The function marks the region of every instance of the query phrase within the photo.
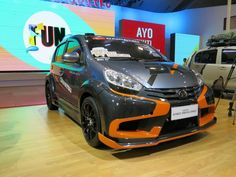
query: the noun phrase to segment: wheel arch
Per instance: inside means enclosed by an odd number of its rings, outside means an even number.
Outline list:
[[[51,94],[52,94],[53,98],[54,105],[55,103],[57,106],[57,96],[55,92],[56,87],[55,89],[55,83],[54,79],[51,74],[50,72],[46,77],[45,80],[45,87],[46,89],[46,84],[47,84],[51,85],[49,86]]]
[[[83,102],[85,99],[85,98],[90,97],[95,97],[89,92],[85,92],[81,95],[79,105],[79,108],[81,108],[81,106]]]
[[[105,127],[105,121],[103,108],[100,103],[101,102],[100,99],[99,95],[103,90],[105,88],[101,87],[94,87],[94,84],[96,83],[92,83],[82,87],[81,94],[79,95],[78,106],[79,110],[81,110],[81,106],[85,98],[90,97],[94,98],[95,101],[98,108],[99,114],[100,114],[101,128],[101,133],[105,133],[104,132],[106,128]],[[81,117],[79,121],[81,124]]]

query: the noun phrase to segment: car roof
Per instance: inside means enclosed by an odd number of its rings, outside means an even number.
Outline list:
[[[91,33],[87,33],[83,35],[82,34],[72,35],[70,35],[70,36],[66,38],[66,40],[69,39],[73,38],[77,38],[77,39],[82,37],[86,39],[95,39],[104,38],[108,40],[124,40],[132,42],[141,43],[146,44],[140,40],[128,38],[120,37],[109,36],[101,35],[95,35]],[[63,40],[64,42],[64,39]]]
[[[212,50],[216,50],[225,49],[236,49],[236,46],[222,46],[218,47],[209,47],[198,50],[197,53],[200,52]]]

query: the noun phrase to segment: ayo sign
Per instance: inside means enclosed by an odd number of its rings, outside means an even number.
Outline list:
[[[122,37],[136,39],[141,40],[146,43],[158,49],[163,53],[165,53],[165,25],[156,24],[143,22],[137,21],[127,20],[123,19],[122,21],[121,19],[121,35]]]
[[[70,34],[70,29],[66,22],[65,22],[63,18],[52,12],[48,11],[42,11],[32,15],[27,21],[24,27],[23,34],[23,38],[26,49],[26,53],[27,51],[31,56],[37,60],[42,63],[49,64],[54,51],[57,45],[61,42],[65,35]]]

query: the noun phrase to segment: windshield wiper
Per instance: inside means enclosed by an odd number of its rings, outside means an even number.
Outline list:
[[[93,57],[98,61],[102,61],[100,60],[105,61],[110,60],[110,57],[98,56],[100,57]]]
[[[141,58],[131,57],[132,61],[133,60],[141,61],[139,60],[147,62],[158,61],[163,61],[165,60],[161,57],[151,58],[147,59]]]
[[[128,61],[126,60],[131,61],[143,61],[147,62],[160,61],[165,61],[162,57],[146,59],[137,57],[113,57],[109,58],[109,60],[118,61],[125,61],[123,60]],[[104,58],[103,56],[102,58]]]
[[[162,62],[166,61],[162,58],[156,58],[152,59],[145,59],[145,62],[150,62],[157,61]]]

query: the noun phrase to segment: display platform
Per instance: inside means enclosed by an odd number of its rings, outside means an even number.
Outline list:
[[[158,145],[154,147],[129,150],[113,150],[108,148],[96,149],[89,146],[84,139],[80,127],[60,111],[48,111],[47,105],[4,109],[0,109],[0,176],[6,176],[43,177],[48,176],[55,177],[70,176],[74,177],[79,176],[91,177],[96,176],[107,177],[132,176],[148,177],[153,176],[174,176],[183,177],[187,176],[196,177],[205,176],[212,177],[235,176],[236,166],[235,150],[236,144],[236,127],[232,125],[232,118],[229,118],[227,114],[228,102],[231,100],[221,100],[220,104],[216,112],[218,120],[218,124],[204,133]]]
[[[13,107],[26,106],[41,105],[46,103],[45,96],[45,78],[47,74],[47,72],[38,72],[34,71],[36,72],[0,72],[0,108],[6,108]]]
[[[7,108],[14,107],[27,106],[42,105],[46,103],[44,89],[45,91],[44,86],[26,86],[20,87],[22,86],[19,86],[15,87],[5,87],[1,88],[0,86],[0,108]]]

